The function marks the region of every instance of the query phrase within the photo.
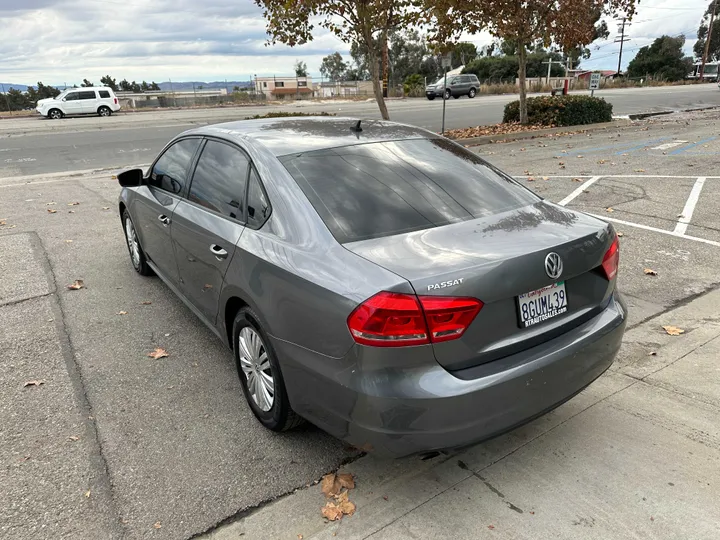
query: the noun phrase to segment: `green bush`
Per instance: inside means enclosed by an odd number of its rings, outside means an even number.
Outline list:
[[[612,121],[612,105],[601,98],[597,98],[581,95],[568,95],[555,97],[547,96],[528,98],[527,103],[529,123],[535,125],[560,126],[568,126],[608,122]],[[505,123],[520,122],[519,108],[519,101],[512,101],[505,106],[503,121]]]

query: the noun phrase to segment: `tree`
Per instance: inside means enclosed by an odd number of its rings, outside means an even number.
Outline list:
[[[582,59],[590,59],[592,50],[587,46],[582,46],[578,45],[566,51],[566,58],[569,62],[571,69],[575,69],[579,67],[580,61]],[[607,39],[610,34],[606,21],[600,20],[602,16],[602,10],[597,10],[595,16],[595,21],[591,43],[600,39]]]
[[[403,85],[403,89],[405,94],[414,97],[419,97],[424,95],[425,87],[425,81],[423,76],[419,74],[412,74],[405,78]]]
[[[709,28],[710,18],[713,8],[712,0],[706,11],[698,29],[697,35],[698,39],[693,48],[694,53],[697,59],[701,60],[704,54]],[[716,17],[713,26],[713,30],[708,53],[708,61],[716,61],[720,60],[720,2],[718,2]]]
[[[390,43],[389,56],[390,79],[393,86],[406,80],[410,76],[414,74],[433,79],[438,75],[437,63],[428,49],[426,36],[414,30],[408,30],[400,32],[393,32],[389,38]]]
[[[325,77],[334,82],[341,80],[347,68],[347,64],[343,61],[342,56],[339,52],[336,52],[323,58],[321,65],[319,69],[321,74]]]
[[[157,83],[153,81],[154,82],[151,82],[149,89],[152,91],[160,91],[161,89],[159,85]]]
[[[355,78],[346,77],[347,80],[368,80],[370,77],[367,48],[363,45],[356,42],[352,42],[350,50],[350,54],[355,66],[353,70],[356,74]]]
[[[658,38],[649,46],[642,47],[628,66],[627,73],[629,77],[644,77],[649,75],[670,81],[682,80],[691,70],[691,64],[684,58],[683,49],[685,41],[685,36],[673,37],[664,35]]]
[[[132,87],[130,82],[129,82],[125,79],[123,79],[119,84],[120,90],[123,91],[128,92],[132,90]]]
[[[118,91],[118,87],[115,79],[110,76],[111,75],[106,75],[100,79],[100,83],[105,86],[110,88],[114,91]]]
[[[299,60],[296,60],[294,67],[296,77],[307,77],[307,67],[306,63]]]
[[[87,79],[83,79],[83,82],[81,83],[81,87],[92,87],[95,85],[92,83]]]
[[[476,46],[474,44],[467,42],[460,42],[455,45],[452,50],[451,60],[453,69],[467,64],[476,58],[478,54]]]
[[[147,82],[143,80],[140,86],[141,91],[144,92],[149,91],[149,86]],[[202,88],[201,86],[200,88]]]
[[[419,0],[306,0],[291,2],[284,0],[253,0],[257,5],[263,8],[263,14],[267,21],[267,30],[270,44],[283,43],[290,46],[301,45],[312,41],[314,28],[318,25],[328,30],[344,42],[350,44],[355,42],[367,49],[368,59],[375,97],[383,119],[390,119],[384,99],[380,80],[379,59],[382,51],[387,43],[388,33],[395,29],[409,27],[421,21],[421,17],[427,10],[418,9]]]
[[[137,83],[134,81],[133,80],[131,84],[130,82],[130,90],[135,93],[140,93],[141,91],[141,86]]]
[[[51,98],[55,97],[61,93],[57,88],[48,85],[48,87],[41,82],[37,82],[37,89],[31,86],[27,90],[28,95],[29,99],[32,103],[36,103],[38,100],[43,99]]]
[[[429,0],[434,4],[433,39],[443,44],[459,36],[461,32],[476,33],[486,29],[499,38],[517,46],[518,64],[518,76],[520,87],[520,122],[528,123],[526,77],[527,55],[537,42],[549,47],[553,42],[562,50],[570,50],[575,47],[587,45],[593,40],[597,11],[611,16],[622,10],[630,19],[634,13],[637,0],[522,0]]]

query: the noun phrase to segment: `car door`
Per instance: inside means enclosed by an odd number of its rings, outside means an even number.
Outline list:
[[[67,115],[82,114],[82,101],[80,101],[80,91],[70,92],[62,99],[64,112]]]
[[[145,184],[137,190],[131,212],[142,247],[150,261],[158,268],[163,277],[175,285],[179,285],[179,274],[172,245],[171,232],[173,225],[173,212],[186,189],[192,164],[202,141],[199,137],[181,139],[169,146],[160,156],[152,166]]]
[[[460,91],[461,95],[464,95],[468,94],[471,86],[470,79],[470,77],[466,75],[462,75],[460,78]]]
[[[193,173],[187,198],[181,201],[176,208],[173,220],[172,239],[176,255],[182,290],[186,297],[212,325],[216,322],[219,300],[225,274],[235,252],[235,246],[245,228],[245,202],[247,190],[247,179],[250,160],[246,153],[235,145],[215,139],[208,139],[202,149]]]
[[[98,108],[97,101],[97,96],[96,92],[93,88],[92,90],[84,90],[79,92],[79,98],[81,105],[81,112],[84,114],[96,113]]]

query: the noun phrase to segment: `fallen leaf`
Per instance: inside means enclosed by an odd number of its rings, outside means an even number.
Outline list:
[[[80,204],[79,202],[72,202],[67,204],[69,206],[76,206]]]
[[[606,210],[609,214],[610,213],[614,212],[614,209],[610,207],[606,208]]]
[[[524,147],[519,150],[521,151],[526,151],[526,147],[525,149]]]
[[[583,180],[579,178],[572,178],[572,182],[576,182],[581,183],[583,182]]]
[[[335,521],[341,519],[343,515],[343,512],[338,505],[337,507],[333,502],[327,502],[325,506],[322,508],[321,512],[323,516],[330,521]]]
[[[73,210],[69,210],[68,213],[75,213],[75,211]]]
[[[147,354],[147,356],[153,359],[158,359],[166,357],[170,356],[169,355],[165,349],[161,348],[157,348],[152,352]]]
[[[356,507],[354,503],[350,501],[344,501],[340,503],[339,507],[342,513],[346,515],[351,516],[355,513]]]
[[[525,175],[529,175],[531,174],[529,170],[525,170],[524,173]]]
[[[527,180],[529,182],[534,182],[535,180],[535,178],[533,177],[528,177]]]
[[[674,336],[678,336],[685,333],[685,330],[679,328],[674,326],[669,325],[661,327],[666,331],[668,335]]]
[[[203,288],[204,289],[211,289],[214,287],[210,284],[205,284]]]
[[[158,521],[153,524],[153,527],[156,529],[160,529],[162,526],[161,522]]]
[[[679,214],[678,213],[677,218],[684,218],[684,215],[683,214]]]
[[[489,524],[488,529],[492,530],[496,528],[492,525],[490,525]]]
[[[77,290],[82,289],[86,286],[84,286],[84,281],[79,279],[80,280],[75,280],[71,285],[67,285],[67,288],[71,290]]]
[[[86,492],[85,492],[84,496],[87,498],[89,498],[91,494],[91,490],[90,489]]]
[[[644,274],[647,275],[652,276],[656,276],[658,275],[657,271],[654,270],[649,268],[645,268],[644,270]]]
[[[653,351],[652,351],[648,353],[648,356],[657,356],[657,352]]]
[[[117,312],[117,315],[126,315],[129,313],[126,311],[121,311]]]
[[[337,479],[339,482],[341,487],[343,487],[349,490],[354,489],[355,485],[354,479],[352,474],[349,473],[337,474]]]
[[[585,157],[583,155],[579,155],[578,154],[577,158],[581,159]]]
[[[78,441],[79,439],[79,437],[77,436],[69,436],[68,439],[72,441]]]
[[[560,166],[564,166],[565,164],[564,162],[560,161],[559,164]]]
[[[642,173],[646,172],[645,169],[635,169],[635,172]]]
[[[297,534],[297,536],[298,540],[303,540],[303,535],[301,534]]]
[[[388,500],[388,496],[383,496],[383,498],[386,502]]]
[[[624,153],[620,155],[624,156],[628,156],[630,154]]]
[[[150,301],[144,301],[140,303],[143,305],[150,305],[153,303]]]
[[[52,205],[56,205],[56,202],[52,201],[54,202],[49,202],[45,204],[49,206]]]
[[[47,211],[48,213],[52,214],[57,213],[57,210],[52,209],[48,208]]]
[[[545,176],[544,177],[543,175],[542,180],[547,181],[549,180],[549,177]]]
[[[617,165],[617,163],[615,162],[611,162],[610,165],[613,166]]]
[[[30,381],[26,381],[23,386],[25,387],[34,386],[39,386],[43,384],[44,384],[45,381],[39,380],[28,380]]]
[[[623,237],[624,235],[624,233],[622,232],[618,232],[617,235],[619,237]]]
[[[65,240],[66,243],[71,243],[74,241],[70,239],[69,240]]]
[[[338,494],[342,487],[337,477],[334,473],[330,473],[322,477],[321,484],[321,490],[326,497],[334,496]]]
[[[597,163],[600,164],[604,164],[608,161],[604,159],[599,160]]]
[[[102,210],[108,210],[111,208],[109,207],[102,207]]]

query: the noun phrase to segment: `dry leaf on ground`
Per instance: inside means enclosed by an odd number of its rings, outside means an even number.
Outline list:
[[[653,351],[652,351],[647,354],[650,356],[657,356],[657,352]]]
[[[156,529],[160,529],[162,526],[161,522],[158,521],[153,524],[153,527]]]
[[[527,180],[529,182],[534,182],[535,180],[535,178],[533,177],[528,177]]]
[[[581,183],[583,182],[583,180],[579,178],[572,178],[572,182],[576,182]]]
[[[350,490],[355,488],[355,484],[353,475],[349,473],[337,474],[336,477],[340,484],[340,486],[346,488]]]
[[[647,275],[652,276],[656,276],[658,275],[657,271],[654,270],[649,268],[645,268],[644,270],[644,274]]]
[[[126,311],[121,311],[117,312],[117,315],[126,315],[129,313]]]
[[[68,440],[74,441],[78,441],[79,439],[79,437],[77,436],[70,436],[69,435]]]
[[[325,506],[321,509],[322,516],[330,521],[334,521],[338,520],[342,518],[343,514],[342,510],[332,502],[327,502]]]
[[[111,208],[109,207],[102,207],[102,210],[108,210]]]
[[[87,498],[89,498],[91,494],[91,490],[87,490],[89,491],[85,492],[84,496]]]
[[[41,380],[28,380],[30,381],[26,381],[23,386],[25,387],[34,386],[39,386],[45,383]]]
[[[671,325],[667,325],[662,327],[668,335],[674,336],[678,336],[686,332],[685,331],[685,330],[679,328]]]
[[[546,181],[550,179],[548,178],[550,177],[544,176],[543,175],[542,180]]]
[[[150,301],[144,301],[140,303],[143,305],[150,305],[153,303]]]
[[[56,205],[56,202],[52,201],[54,202],[49,202],[45,204],[49,206],[52,205]]]
[[[69,210],[68,213],[75,213],[75,211],[73,210]]]
[[[166,357],[170,356],[169,355],[165,349],[161,348],[157,348],[152,352],[147,354],[147,356],[154,359],[158,359]]]
[[[617,232],[617,236],[619,237],[623,237],[624,235],[624,233],[622,232]]]
[[[643,169],[635,169],[635,172],[640,173],[642,173],[647,172]]]
[[[609,214],[610,213],[614,212],[614,209],[610,207],[606,208],[606,210]]]
[[[75,281],[71,284],[66,287],[70,290],[79,290],[84,288],[84,281],[79,279]]]
[[[342,487],[337,477],[333,472],[324,476],[321,481],[321,490],[326,497],[336,496],[340,491]]]
[[[57,213],[57,210],[56,210],[49,208],[48,207],[47,212],[51,214]]]
[[[81,204],[78,202],[72,202],[67,204],[69,206],[75,206]]]

